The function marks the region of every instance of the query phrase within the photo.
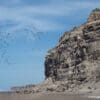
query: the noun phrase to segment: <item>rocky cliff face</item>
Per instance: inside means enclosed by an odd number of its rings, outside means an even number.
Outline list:
[[[79,27],[76,27],[71,30],[72,31],[66,32],[65,32],[63,36],[60,39],[58,45],[53,48],[54,49],[49,50],[45,60],[45,78],[46,78],[43,83],[27,88],[26,87],[21,89],[22,88],[14,88],[14,90],[17,90],[18,94],[20,90],[20,93],[28,93],[47,92],[63,92],[71,90],[71,91],[78,92],[75,90],[84,90],[84,87],[87,91],[87,89],[92,90],[90,89],[95,90],[100,89],[100,9],[97,9],[93,10],[88,19],[87,22]]]
[[[49,51],[45,61],[45,73],[46,79],[50,78],[54,81],[52,82],[57,82],[57,81],[66,83],[66,86],[71,87],[71,86],[75,87],[88,82],[92,81],[100,81],[100,9],[96,9],[94,10],[93,10],[89,17],[87,22],[79,27],[75,27],[74,29],[68,32],[65,32],[63,36],[61,37],[57,46],[50,50]]]
[[[93,10],[89,17],[87,22],[92,22],[98,20],[100,20],[100,9],[97,8]]]

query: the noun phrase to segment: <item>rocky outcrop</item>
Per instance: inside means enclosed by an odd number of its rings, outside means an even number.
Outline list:
[[[79,27],[76,27],[72,30],[68,32],[65,32],[63,36],[61,37],[57,46],[49,51],[45,61],[45,73],[46,79],[51,78],[55,84],[57,81],[60,82],[65,82],[67,87],[71,88],[72,87],[76,87],[91,81],[100,81],[100,9],[96,9],[94,10],[93,10],[89,17],[87,22]]]
[[[33,88],[35,88],[35,85],[27,85],[25,86],[21,86],[13,87],[12,86],[11,91],[17,92],[15,93],[20,93],[29,94],[33,92]]]
[[[20,91],[25,93],[29,93],[48,92],[57,92],[72,91],[81,89],[85,90],[82,88],[90,89],[88,90],[95,89],[100,85],[100,9],[96,9],[94,10],[93,10],[88,19],[87,22],[79,27],[76,27],[71,30],[72,31],[66,32],[65,32],[63,36],[60,39],[58,45],[53,48],[54,49],[49,50],[45,60],[45,79],[43,83],[37,85],[30,88],[20,89],[16,92]]]
[[[93,10],[88,19],[88,22],[91,22],[95,21],[100,20],[100,9],[97,8]]]

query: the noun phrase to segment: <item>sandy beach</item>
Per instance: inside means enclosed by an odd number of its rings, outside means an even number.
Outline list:
[[[72,95],[62,94],[64,93],[60,94],[56,93],[57,94],[19,94],[7,92],[2,92],[4,93],[0,93],[0,100],[96,100],[98,99],[85,97],[83,96],[76,95]]]

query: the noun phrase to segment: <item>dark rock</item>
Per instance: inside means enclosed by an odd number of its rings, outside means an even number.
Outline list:
[[[84,84],[89,81],[91,79],[95,81],[99,79],[100,82],[100,77],[99,73],[98,76],[95,71],[96,71],[95,69],[100,67],[100,30],[100,9],[97,9],[93,10],[88,19],[87,23],[79,27],[75,27],[74,29],[69,32],[65,32],[63,36],[60,38],[59,43],[57,46],[49,51],[49,55],[46,56],[45,65],[45,75],[46,79],[49,78],[53,78],[51,79],[55,82],[54,83],[58,81],[66,81],[70,82],[70,87],[71,87],[73,83],[74,85],[72,86],[76,87],[78,85]],[[94,75],[91,74],[95,73],[94,74]],[[64,87],[63,85],[62,87]]]

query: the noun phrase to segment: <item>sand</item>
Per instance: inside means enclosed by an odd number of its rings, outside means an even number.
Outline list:
[[[7,92],[2,92],[4,93],[0,93],[0,100],[98,100],[95,98],[90,98],[80,95],[81,96],[77,95],[70,95],[62,93],[60,94],[57,93],[53,94],[54,93],[50,94],[18,94]]]

